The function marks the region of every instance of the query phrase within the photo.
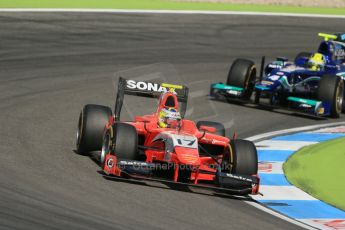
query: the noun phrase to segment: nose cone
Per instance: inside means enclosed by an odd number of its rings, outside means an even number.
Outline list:
[[[255,85],[255,89],[261,91],[271,91],[275,89],[276,88],[281,85],[280,81],[278,80],[272,81],[274,80],[266,79],[268,80],[264,80],[260,82]]]
[[[179,159],[180,164],[192,165],[196,166],[200,165],[200,162],[199,153],[197,149],[187,148],[179,147],[175,147],[175,151],[178,161]]]

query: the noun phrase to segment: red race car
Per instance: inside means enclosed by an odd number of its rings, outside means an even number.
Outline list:
[[[100,151],[100,163],[107,177],[127,177],[125,178],[152,180],[203,188],[240,195],[255,194],[259,193],[259,185],[257,152],[253,143],[249,141],[236,139],[231,140],[225,136],[225,129],[222,124],[209,121],[200,121],[196,124],[190,120],[184,119],[188,97],[188,88],[182,85],[162,84],[140,81],[128,80],[120,78],[118,84],[118,89],[114,114],[109,107],[89,104],[84,106],[79,118],[77,137],[77,152],[85,154],[94,151]],[[120,116],[125,94],[148,97],[158,97],[159,101],[156,112],[152,114],[135,117],[134,121],[121,121]]]

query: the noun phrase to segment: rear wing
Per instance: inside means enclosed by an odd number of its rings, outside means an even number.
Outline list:
[[[184,117],[186,112],[188,97],[189,88],[183,85],[176,85],[165,83],[155,83],[144,81],[128,80],[120,77],[118,83],[118,89],[116,98],[114,114],[115,116],[115,120],[118,121],[120,120],[120,116],[125,94],[144,97],[157,98],[162,94],[160,93],[166,92],[173,89],[176,94],[181,106],[180,111],[181,116]]]
[[[345,43],[345,33],[328,34],[325,33],[318,33],[318,36],[323,37],[324,41],[327,41],[332,40],[340,42]]]

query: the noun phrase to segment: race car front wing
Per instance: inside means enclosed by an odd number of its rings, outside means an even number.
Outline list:
[[[256,175],[251,176],[227,173],[224,173],[219,170],[217,170],[213,177],[212,183],[201,183],[194,177],[194,181],[188,182],[181,182],[170,179],[161,178],[154,175],[153,171],[158,168],[163,168],[157,163],[149,163],[140,161],[126,160],[118,160],[117,162],[116,156],[108,154],[106,157],[105,164],[103,170],[105,174],[104,177],[108,179],[123,178],[139,180],[143,180],[154,181],[190,187],[201,188],[218,192],[223,192],[235,195],[259,194],[259,188],[260,180],[258,176]]]
[[[209,97],[219,100],[225,99],[228,101],[233,101],[248,104],[254,104],[258,106],[262,105],[264,106],[268,106],[273,109],[286,109],[301,113],[306,114],[317,117],[325,117],[330,115],[330,111],[331,107],[329,102],[320,101],[306,98],[292,97],[294,96],[287,97],[288,105],[287,107],[280,106],[268,104],[262,104],[253,102],[249,99],[243,99],[244,88],[237,87],[220,83],[211,84],[211,86]],[[272,93],[262,86],[260,86],[261,88],[256,87],[254,92],[259,94],[263,92],[264,93],[268,94]]]

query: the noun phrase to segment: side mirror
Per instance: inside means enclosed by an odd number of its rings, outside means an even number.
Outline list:
[[[215,127],[206,126],[202,125],[203,126],[200,126],[199,130],[211,133],[216,133],[216,131],[217,131]]]

